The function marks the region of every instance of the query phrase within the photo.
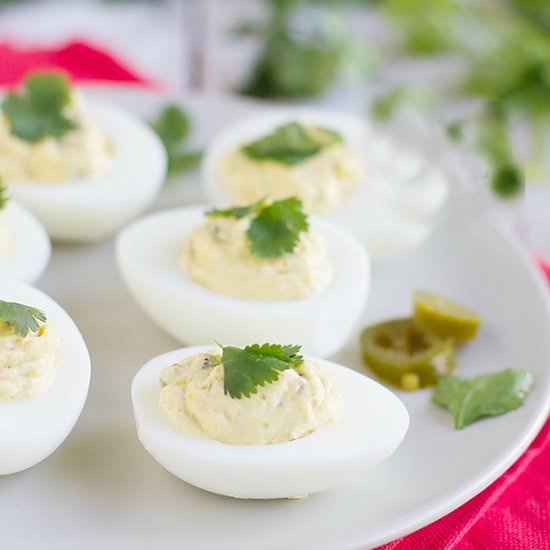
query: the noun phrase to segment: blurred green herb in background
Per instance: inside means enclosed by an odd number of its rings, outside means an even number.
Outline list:
[[[171,175],[175,173],[184,172],[196,168],[200,162],[203,152],[199,150],[185,151],[186,142],[191,132],[191,121],[189,115],[179,106],[175,104],[171,104],[164,107],[157,118],[150,123],[152,127],[158,135],[164,146],[167,154],[168,162],[168,174]]]
[[[510,127],[513,119],[519,115],[530,120],[536,140],[540,144],[550,127],[550,0],[503,0],[485,3],[453,0],[363,0],[271,0],[271,17],[263,27],[246,21],[238,30],[241,35],[252,34],[263,39],[262,49],[243,93],[264,98],[296,98],[321,94],[336,80],[351,55],[357,56],[357,49],[349,37],[351,33],[345,27],[342,6],[355,4],[376,5],[377,9],[395,28],[401,39],[397,53],[416,58],[437,55],[451,55],[464,61],[465,72],[455,91],[482,102],[479,115],[468,121],[454,121],[449,124],[448,133],[454,141],[461,141],[464,123],[475,127],[475,146],[487,159],[492,169],[491,184],[496,193],[503,198],[511,197],[522,191],[524,167],[520,165],[509,142]],[[440,107],[445,99],[437,89],[407,84],[397,86],[372,104],[372,114],[380,120],[388,120],[397,112],[409,108],[428,110]],[[312,17],[299,11],[314,6],[325,6],[325,17]],[[539,166],[530,166],[531,173],[545,173]],[[377,59],[372,48],[367,58]],[[545,152],[539,147],[540,163]]]
[[[421,110],[429,110],[435,108],[440,105],[441,100],[435,92],[425,86],[415,85],[399,85],[394,87],[387,93],[378,97],[371,105],[371,114],[379,121],[386,121],[398,112],[410,109]]]
[[[545,162],[545,153],[540,145],[550,129],[550,3],[546,0],[511,0],[489,3],[459,2],[455,0],[388,0],[382,4],[382,10],[396,25],[401,35],[401,52],[412,56],[429,56],[437,54],[458,54],[466,65],[465,75],[456,87],[458,92],[482,102],[479,115],[467,122],[475,127],[477,137],[476,144],[479,150],[487,159],[492,169],[491,185],[496,194],[503,198],[513,197],[523,189],[524,167],[519,162],[509,141],[512,122],[519,117],[529,121],[539,148],[535,164]],[[386,120],[402,108],[404,103],[394,99],[403,97],[415,100],[413,95],[392,89],[386,96],[378,99],[373,106],[373,113],[379,116],[381,111]],[[459,140],[462,134],[460,120],[447,127],[452,139]]]
[[[372,52],[355,48],[344,23],[339,7],[350,2],[339,0],[271,0],[271,15],[266,25],[260,26],[251,22],[245,22],[233,32],[239,36],[253,35],[262,38],[263,44],[261,51],[247,82],[242,90],[243,94],[264,98],[297,98],[317,95],[325,91],[338,75],[352,64],[364,68],[366,72],[377,64]],[[323,13],[299,12],[321,4],[325,7]]]

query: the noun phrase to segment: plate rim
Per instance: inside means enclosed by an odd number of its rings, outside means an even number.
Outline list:
[[[373,538],[368,536],[352,537],[346,541],[341,541],[346,548],[373,548],[410,534],[430,524],[447,515],[467,502],[485,489],[513,465],[539,433],[550,412],[550,381],[549,377],[546,400],[541,402],[533,420],[523,431],[510,447],[510,451],[485,470],[479,473],[474,482],[450,495],[439,504],[426,505],[421,513],[415,513],[411,520],[411,514],[402,520],[403,524],[388,535],[384,535]],[[212,103],[230,104],[232,108],[249,109],[251,115],[263,108],[281,107],[281,102],[261,101],[247,98],[235,97],[229,94],[219,93],[206,93],[177,90],[154,90],[133,86],[92,83],[83,87],[92,94],[128,93],[160,101],[175,101],[183,105],[190,103]],[[497,221],[490,210],[483,211],[486,220],[506,243],[525,269],[542,300],[549,320],[550,320],[550,293],[547,288],[548,284],[527,251],[520,244],[519,239]],[[318,549],[329,550],[335,547],[331,544],[310,546]],[[428,126],[432,129],[434,124],[427,119]],[[342,113],[350,112],[341,108]],[[331,111],[338,111],[332,107]]]
[[[433,504],[426,504],[419,512],[415,511],[399,518],[395,528],[388,534],[372,537],[367,533],[360,537],[352,535],[338,541],[338,547],[331,543],[309,543],[307,548],[327,550],[337,548],[373,548],[410,534],[430,524],[447,515],[464,504],[484,490],[514,464],[536,437],[547,419],[550,408],[550,377],[545,385],[546,395],[537,406],[529,424],[521,431],[509,447],[509,451],[503,454],[488,467],[480,471],[473,482],[441,498]],[[174,90],[150,89],[136,85],[121,83],[110,84],[94,82],[77,84],[93,96],[96,92],[103,98],[107,94],[131,94],[161,101],[175,101],[182,104],[216,102],[250,110],[251,114],[259,109],[280,106],[280,103],[264,102],[236,97],[227,94],[191,92],[184,90]],[[490,212],[487,216],[487,221],[505,242],[510,251],[522,265],[526,275],[542,301],[546,316],[550,321],[550,295],[547,282],[528,251],[521,246],[518,238],[491,217]]]

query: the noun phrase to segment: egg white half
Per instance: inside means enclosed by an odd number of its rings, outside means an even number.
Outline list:
[[[51,245],[47,234],[40,222],[26,210],[14,202],[10,200],[6,206],[8,221],[13,239],[12,253],[6,257],[0,258],[0,276],[11,278],[28,283],[34,283],[43,273],[49,261],[51,253]]]
[[[86,99],[86,105],[90,115],[106,131],[113,144],[113,162],[105,172],[92,177],[58,182],[17,182],[9,185],[10,194],[33,213],[43,223],[52,239],[63,241],[95,241],[110,235],[145,209],[158,193],[165,179],[167,162],[164,147],[154,132],[142,121],[133,115],[114,106]]]
[[[178,262],[183,244],[192,229],[202,223],[206,206],[177,209],[153,214],[134,223],[119,234],[117,242],[117,261],[119,270],[131,293],[142,308],[157,324],[178,341],[191,345],[214,339],[244,345],[251,341],[299,342],[307,353],[324,356],[334,353],[343,346],[349,337],[365,306],[370,285],[369,260],[362,246],[346,232],[327,221],[311,218],[311,224],[324,236],[334,271],[332,281],[320,294],[309,299],[289,301],[265,301],[245,300],[216,293],[196,283],[180,269]]]
[[[138,436],[146,450],[166,469],[180,479],[207,491],[237,498],[266,499],[299,497],[327,490],[362,476],[393,453],[401,443],[408,429],[409,419],[406,408],[398,398],[386,388],[369,378],[350,369],[325,360],[316,359],[335,380],[341,390],[344,402],[344,416],[339,422],[319,428],[312,434],[290,442],[271,445],[251,446],[230,445],[206,438],[189,435],[174,429],[158,407],[160,370],[186,357],[210,350],[213,346],[201,346],[177,350],[155,357],[138,371],[132,385],[132,399]]]
[[[87,397],[90,380],[90,359],[86,345],[76,325],[65,311],[49,297],[35,288],[17,282],[0,280],[0,299],[21,303],[42,309],[47,315],[49,320],[57,329],[61,337],[60,359],[54,383],[44,395],[21,400],[0,402],[0,475],[12,474],[30,468],[45,459],[61,445],[73,428],[81,412]]]
[[[334,111],[296,108],[271,110],[255,115],[228,127],[212,140],[206,151],[201,168],[202,181],[207,195],[214,204],[223,207],[238,203],[240,199],[232,194],[218,177],[217,168],[219,160],[226,154],[247,142],[262,137],[284,123],[296,120],[336,130],[343,136],[346,143],[362,162],[364,176],[355,190],[335,208],[323,215],[347,228],[366,246],[373,261],[377,261],[398,255],[413,249],[428,236],[436,221],[435,215],[444,206],[448,193],[448,185],[444,176],[429,160],[397,144],[371,126],[367,120]]]

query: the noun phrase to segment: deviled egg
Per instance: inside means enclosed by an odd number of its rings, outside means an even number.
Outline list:
[[[7,277],[31,283],[36,281],[44,271],[50,258],[51,248],[47,233],[41,225],[32,215],[9,199],[5,189],[0,180],[0,276]]]
[[[182,480],[208,491],[237,498],[264,499],[299,497],[326,490],[360,477],[395,452],[408,428],[408,412],[398,398],[378,383],[352,370],[328,361],[300,355],[300,347],[265,344],[240,348],[231,346],[214,348],[205,346],[180,349],[154,358],[138,371],[132,386],[132,400],[139,439],[147,450],[163,467]]]
[[[157,213],[136,222],[119,234],[117,245],[117,261],[120,272],[134,298],[154,321],[176,339],[187,344],[198,344],[215,334],[223,341],[243,344],[252,339],[263,341],[269,338],[281,340],[299,339],[308,352],[323,356],[336,352],[347,340],[365,305],[370,282],[369,261],[363,248],[352,236],[329,222],[317,219],[309,221],[298,199],[292,197],[278,201],[262,200],[247,206],[230,209],[205,211],[205,207],[191,207]]]
[[[51,299],[41,292],[24,284],[3,280],[0,290],[0,475],[12,474],[29,468],[46,458],[58,448],[72,430],[81,412],[87,396],[90,378],[90,360],[86,346],[76,326],[64,310]]]
[[[166,171],[166,155],[163,147],[153,131],[145,124],[132,115],[118,108],[88,99],[73,89],[62,75],[54,73],[35,73],[26,78],[23,89],[8,93],[0,102],[0,176],[9,187],[10,194],[39,218],[52,238],[67,241],[93,241],[109,235],[145,209],[158,192],[164,180]]]
[[[218,135],[207,149],[202,166],[202,179],[208,196],[218,207],[255,201],[268,194],[277,200],[294,194],[303,200],[306,211],[325,215],[349,229],[367,246],[371,257],[379,259],[396,255],[411,249],[427,237],[435,221],[435,214],[443,207],[447,194],[447,183],[441,172],[427,158],[395,143],[358,118],[336,112],[295,109],[281,109],[259,114],[229,127]]]

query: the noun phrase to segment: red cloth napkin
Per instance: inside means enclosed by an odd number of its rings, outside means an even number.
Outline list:
[[[107,52],[80,41],[74,41],[57,48],[34,48],[30,49],[11,45],[6,43],[0,43],[0,85],[12,85],[20,82],[29,71],[36,69],[50,69],[55,68],[64,70],[76,81],[112,81],[153,86],[154,82],[142,76],[136,71],[130,68]]]
[[[475,497],[454,511],[435,522],[409,535],[382,546],[377,550],[414,550],[418,549],[459,550],[540,550],[550,549],[550,421],[547,421],[541,432],[525,453],[496,481]]]
[[[550,261],[546,261],[539,259],[538,262],[541,268],[546,276],[549,280],[550,282]]]
[[[478,495],[456,510],[437,521],[409,535],[382,546],[378,550],[414,550],[418,549],[457,550],[550,550],[550,420],[545,426],[528,449],[508,471]],[[0,43],[0,85],[11,85],[20,81],[32,68],[60,68],[67,72],[76,81],[112,81],[141,84],[151,86],[153,82],[137,73],[106,52],[82,42],[73,42],[57,49],[40,49],[26,50]],[[550,263],[540,262],[541,267],[550,281]]]

